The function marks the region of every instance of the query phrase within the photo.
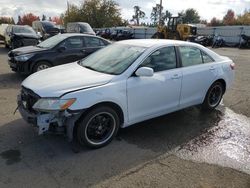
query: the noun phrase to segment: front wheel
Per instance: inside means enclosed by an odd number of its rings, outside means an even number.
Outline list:
[[[90,148],[94,148],[94,149],[102,147],[110,143],[117,133],[118,130],[120,125],[120,122],[118,114],[111,108],[107,106],[101,106],[103,107],[98,107],[92,110],[81,119],[78,123],[77,132],[76,136],[78,141],[80,145],[84,145]]]
[[[51,64],[45,61],[40,61],[42,62],[38,62],[37,65],[36,63],[33,69],[33,73],[36,72],[46,69],[51,67]]]
[[[212,85],[207,92],[206,96],[202,105],[202,108],[206,110],[211,110],[216,108],[219,104],[222,98],[224,93],[224,89],[222,83],[220,82],[216,82],[213,84]]]

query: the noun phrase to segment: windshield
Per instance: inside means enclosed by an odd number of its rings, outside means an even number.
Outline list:
[[[145,49],[144,47],[133,46],[129,45],[121,44],[112,44],[96,52],[89,56],[85,59],[80,62],[82,66],[96,71],[105,73],[109,74],[113,74],[117,75],[122,73],[123,72],[141,55]]]
[[[49,22],[42,22],[42,24],[45,30],[47,30],[51,28],[55,28],[55,25],[53,23]]]
[[[34,30],[32,28],[28,27],[18,26],[20,27],[13,27],[13,33],[28,33],[35,34]]]
[[[50,38],[49,38],[42,42],[37,45],[37,47],[44,48],[52,48],[54,47],[61,42],[66,38],[67,38],[65,35],[61,34],[57,35],[56,35]]]

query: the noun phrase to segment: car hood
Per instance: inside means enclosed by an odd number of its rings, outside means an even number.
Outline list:
[[[35,39],[39,39],[39,36],[37,34],[27,33],[15,33],[14,36],[18,36],[20,38],[24,38]]]
[[[23,87],[30,89],[41,97],[59,97],[64,94],[76,90],[89,88],[97,86],[103,85],[111,81],[114,75],[105,74],[88,69],[81,66],[76,62],[69,64],[58,66],[44,70],[38,72],[33,74],[24,80],[22,84]]]
[[[27,47],[22,47],[12,50],[9,54],[10,56],[14,56],[19,55],[32,53],[45,51],[49,49],[44,48],[40,48],[35,46],[25,46]]]

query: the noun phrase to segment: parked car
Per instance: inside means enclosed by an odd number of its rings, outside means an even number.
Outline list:
[[[117,36],[116,40],[119,40],[117,41],[122,40],[133,39],[134,38],[133,33],[129,32],[131,31],[126,30],[122,30],[121,32],[117,34]]]
[[[107,29],[103,30],[100,34],[100,36],[106,39],[110,39],[111,31],[110,29]]]
[[[52,22],[48,21],[33,21],[32,23],[32,27],[35,31],[36,33],[40,34],[43,40],[47,39],[48,38],[56,35],[60,33],[60,29]]]
[[[204,109],[212,110],[218,106],[225,92],[232,84],[234,77],[234,64],[232,60],[226,57],[221,56],[206,48],[198,44],[179,41],[167,40],[143,39],[141,40],[128,40],[114,43],[102,49],[82,60],[77,62],[53,68],[36,73],[32,75],[23,81],[21,93],[18,97],[18,108],[22,116],[27,122],[35,124],[39,130],[39,134],[49,131],[60,131],[65,132],[71,141],[75,139],[81,144],[93,148],[99,148],[109,143],[117,133],[118,129],[191,106],[201,104]]]
[[[120,29],[116,29],[112,31],[110,35],[110,39],[113,40],[117,40],[117,35],[123,31]]]
[[[10,25],[6,28],[4,37],[5,39],[5,47],[13,49],[25,46],[36,45],[40,42],[39,41],[40,38],[30,26],[11,25]]]
[[[131,31],[119,29],[115,29],[110,35],[110,39],[113,40],[117,40],[115,41],[130,39],[134,38],[133,33],[129,32]]]
[[[50,38],[42,42],[36,46],[31,46],[20,48],[13,50],[8,53],[9,59],[9,63],[10,67],[13,71],[25,74],[29,74],[54,66],[76,61],[86,57],[86,56],[107,45],[111,43],[106,40],[99,37],[83,34],[61,34]]]
[[[71,22],[67,24],[67,29],[65,30],[69,33],[83,33],[85,34],[96,35],[96,34],[92,28],[88,23],[84,22]]]

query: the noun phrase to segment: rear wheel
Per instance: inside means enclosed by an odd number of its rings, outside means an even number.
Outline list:
[[[88,113],[79,121],[77,129],[77,134],[76,134],[78,142],[81,144],[79,145],[84,145],[90,148],[99,148],[104,146],[111,142],[112,140],[115,136],[116,135],[120,125],[120,122],[118,114],[111,108],[107,106],[101,106],[103,107],[98,107],[92,110]]]
[[[40,62],[36,63],[33,69],[33,72],[37,72],[51,67],[52,65],[49,63],[45,61]]]
[[[213,84],[212,85],[207,92],[205,99],[202,105],[202,108],[207,110],[211,110],[216,108],[219,104],[222,98],[224,93],[224,89],[222,83],[220,82],[216,82]]]

